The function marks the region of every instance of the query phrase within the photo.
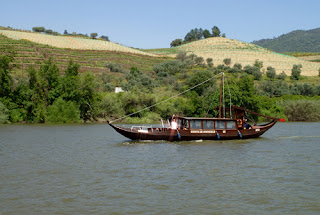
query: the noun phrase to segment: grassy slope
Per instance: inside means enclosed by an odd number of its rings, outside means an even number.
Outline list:
[[[318,70],[320,67],[320,63],[311,62],[291,56],[286,55],[277,53],[271,51],[253,44],[246,43],[235,40],[228,39],[219,37],[220,38],[213,38],[205,39],[189,43],[184,45],[169,49],[153,50],[146,50],[152,53],[160,54],[173,57],[177,53],[180,51],[185,51],[189,53],[189,54],[193,53],[204,58],[213,58],[214,65],[223,64],[223,59],[228,58],[232,58],[232,64],[236,63],[240,63],[244,66],[253,64],[256,59],[263,61],[264,69],[265,71],[268,66],[274,67],[279,74],[283,71],[288,75],[291,75],[291,69],[294,64],[302,64],[302,75],[307,76],[314,76],[318,75]]]
[[[152,72],[153,65],[163,61],[167,58],[159,57],[154,57],[146,55],[142,55],[131,53],[97,50],[77,50],[57,48],[24,40],[14,40],[0,34],[0,49],[4,49],[10,46],[16,53],[14,63],[19,67],[15,69],[25,71],[31,64],[37,68],[46,58],[47,60],[51,56],[61,69],[65,69],[70,59],[72,59],[81,65],[80,72],[89,71],[96,73],[100,73],[104,71],[109,72],[109,71],[105,66],[106,62],[113,62],[121,65],[128,70],[132,67],[136,67],[145,72]]]
[[[275,53],[253,44],[245,43],[236,40],[232,40],[224,38],[211,38],[193,42],[175,48],[153,49],[138,52],[147,54],[143,55],[134,53],[130,53],[100,50],[84,50],[65,48],[57,48],[47,45],[31,42],[27,40],[16,40],[8,38],[0,34],[0,47],[9,46],[13,47],[18,52],[14,63],[18,65],[23,71],[31,65],[40,65],[44,59],[51,57],[62,69],[65,68],[70,58],[81,65],[81,71],[90,71],[96,73],[100,73],[103,71],[109,72],[105,67],[106,62],[112,62],[121,64],[124,68],[128,69],[133,66],[145,72],[152,72],[152,69],[155,64],[164,61],[168,57],[174,57],[178,52],[183,51],[207,58],[213,58],[214,65],[223,64],[223,59],[228,58],[232,58],[232,64],[237,63],[244,65],[252,65],[256,59],[263,61],[264,66],[263,71],[269,66],[276,68],[277,73],[284,71],[290,76],[293,64],[303,64],[302,75],[307,76],[317,76],[320,63],[316,62],[307,62],[319,59],[319,56],[303,56],[300,54],[301,59],[291,56]],[[28,37],[33,34],[33,38],[48,38],[43,35],[36,33],[17,32],[16,36],[20,33],[28,34]],[[65,36],[49,36],[59,40],[64,40]],[[151,54],[161,55],[166,57],[159,57],[147,56]],[[16,31],[1,31],[13,34]],[[129,51],[135,49],[127,48]]]

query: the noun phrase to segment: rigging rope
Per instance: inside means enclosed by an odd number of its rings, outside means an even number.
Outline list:
[[[109,122],[112,123],[118,121],[119,121],[133,115],[141,112],[145,110],[149,109],[162,103],[172,99],[181,95],[201,85],[211,80],[217,76],[221,74],[222,73],[220,73],[216,75],[196,85],[180,93],[169,98],[159,102],[155,104],[142,109],[138,111],[124,116],[120,118],[116,119],[112,121]]]

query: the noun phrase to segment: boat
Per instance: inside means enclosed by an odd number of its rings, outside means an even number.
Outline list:
[[[243,108],[234,105],[229,107],[227,111],[226,107],[222,107],[222,98],[224,102],[224,93],[220,93],[220,103],[218,107],[219,113],[217,117],[195,117],[173,116],[167,120],[168,123],[166,127],[163,122],[161,126],[153,127],[155,126],[136,126],[126,127],[113,124],[113,122],[108,121],[109,125],[122,135],[132,140],[152,140],[181,141],[204,140],[223,140],[244,139],[255,138],[259,137],[271,128],[279,121],[284,122],[284,119],[280,119],[273,117],[265,116]],[[271,121],[262,125],[251,125],[247,123],[247,113],[271,119]],[[222,74],[221,82],[223,86],[224,75]],[[221,91],[225,87],[221,86]],[[227,118],[226,110],[229,115]]]

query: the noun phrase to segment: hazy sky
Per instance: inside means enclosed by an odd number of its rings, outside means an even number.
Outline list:
[[[179,38],[183,39],[187,32],[194,28],[210,29],[215,25],[219,27],[222,33],[225,33],[227,38],[248,42],[265,38],[272,38],[298,29],[307,30],[320,27],[320,0],[246,0],[176,0],[160,0],[156,1],[148,0],[115,0],[111,1],[105,0],[22,0],[1,1],[0,8],[0,26],[30,30],[35,26],[41,26],[62,33],[66,30],[70,33],[74,32],[88,34],[95,32],[100,36],[107,35],[111,41],[120,43],[124,45],[139,48],[164,48],[169,47],[172,40]]]

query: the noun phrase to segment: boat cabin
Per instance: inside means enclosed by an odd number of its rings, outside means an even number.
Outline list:
[[[177,117],[172,120],[176,120],[178,129],[185,130],[236,130],[238,125],[237,126],[237,122],[235,119],[221,118],[210,118],[190,117]]]

